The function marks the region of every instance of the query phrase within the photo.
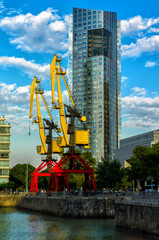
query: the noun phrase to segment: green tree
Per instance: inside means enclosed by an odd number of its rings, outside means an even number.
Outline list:
[[[157,144],[153,144],[151,148],[150,147],[150,152],[147,158],[147,160],[146,165],[149,170],[149,176],[151,176],[154,180],[155,185],[155,189],[158,190],[159,178],[159,143],[155,143]]]
[[[19,164],[15,165],[11,170],[10,168],[10,181],[14,182],[16,188],[20,188],[21,189],[25,188],[26,180],[26,174],[27,168],[27,164]],[[31,180],[31,174],[35,169],[35,167],[30,164],[28,164],[28,186],[30,186]]]
[[[48,189],[49,181],[49,177],[43,176],[39,176],[38,179],[38,189],[41,189],[39,188],[47,190]],[[46,169],[42,171],[40,172],[42,173],[48,173],[48,170]]]
[[[117,160],[110,161],[106,160],[103,158],[101,158],[101,162],[99,162],[96,171],[96,177],[97,187],[100,189],[107,188],[111,189],[117,187],[117,184],[119,189],[122,183],[122,180],[124,176],[124,171],[121,167],[121,165],[119,161]]]
[[[129,162],[131,166],[132,167],[128,168],[128,174],[131,179],[135,181],[139,180],[143,191],[145,188],[145,181],[148,177],[152,177],[155,181],[155,186],[157,191],[158,187],[159,177],[159,143],[155,143],[157,144],[153,144],[152,147],[142,146],[136,146],[133,151],[133,155],[129,160]]]
[[[128,168],[127,171],[128,174],[130,179],[135,181],[135,186],[138,180],[140,183],[143,191],[145,187],[145,181],[146,179],[149,175],[149,170],[146,165],[148,158],[148,157],[150,153],[150,148],[146,146],[136,146],[133,151],[133,155],[134,156],[130,157],[129,162],[131,166],[131,167]]]
[[[91,152],[87,151],[83,153],[82,153],[81,157],[90,167],[94,169],[96,165],[96,159],[93,157]]]
[[[68,179],[70,186],[70,188],[75,189],[81,189],[82,185],[83,186],[85,178],[84,174],[76,174],[72,173],[68,175]],[[96,164],[96,159],[93,157],[91,152],[87,151],[85,152],[83,152],[80,156],[90,167],[94,169]],[[77,150],[76,149],[76,153],[78,153],[81,151]]]

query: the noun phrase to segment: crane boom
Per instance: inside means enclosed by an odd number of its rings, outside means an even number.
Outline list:
[[[76,108],[67,84],[65,78],[66,72],[61,69],[60,63],[61,59],[57,58],[56,54],[54,54],[54,56],[50,66],[51,74],[51,78],[52,98],[53,109],[59,109],[61,128],[62,128],[64,144],[60,145],[63,147],[69,147],[73,153],[74,150],[73,150],[75,146],[82,146],[85,148],[89,148],[89,131],[83,123],[83,122],[87,121],[85,116],[81,116],[81,114]],[[60,76],[62,76],[62,78],[65,84],[67,91],[72,103],[72,107],[65,104],[66,105],[63,104],[63,100],[62,95],[60,83]],[[81,123],[84,128],[84,130],[75,130],[75,118],[77,118]],[[57,80],[57,86],[58,98],[59,99],[55,100],[55,83]],[[71,122],[69,125],[66,122],[66,118],[69,117]],[[64,106],[67,108],[68,114],[65,116]],[[70,134],[70,139],[69,137]]]
[[[32,113],[33,108],[34,94],[36,95],[37,116],[38,119],[37,120],[33,120],[33,123],[38,123],[39,127],[39,133],[42,144],[41,146],[37,146],[37,152],[42,155],[51,154],[54,152],[55,153],[61,153],[61,149],[58,145],[57,142],[59,138],[58,136],[56,140],[52,140],[52,136],[48,148],[49,150],[47,150],[46,142],[47,138],[44,131],[43,120],[41,116],[41,112],[40,108],[39,97],[38,95],[40,94],[51,121],[44,119],[46,124],[48,125],[50,129],[54,129],[57,134],[59,134],[60,130],[56,124],[53,121],[50,113],[43,95],[44,91],[42,91],[39,84],[40,82],[35,76],[31,85],[30,92],[30,116],[28,117],[32,118],[33,114]],[[53,150],[50,150],[51,148]],[[48,127],[47,128],[48,130]]]
[[[37,79],[35,76],[31,85],[30,92],[30,114],[29,118],[32,118],[33,114],[32,115],[33,104],[34,96],[35,88],[35,84],[37,80]]]
[[[47,153],[46,140],[45,142],[46,138],[46,135],[45,137],[44,130],[42,120],[39,101],[38,95],[39,93],[35,87],[36,97],[37,109],[37,113],[38,121],[34,120],[36,121],[32,121],[38,123],[39,123],[39,131],[42,144],[42,147],[40,152],[38,153],[41,154],[45,154]]]

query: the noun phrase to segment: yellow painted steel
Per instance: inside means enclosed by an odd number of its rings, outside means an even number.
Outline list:
[[[65,146],[65,140],[63,136],[58,136],[56,139],[58,146],[62,146],[61,147]]]
[[[39,84],[40,82],[41,81],[37,80],[36,76],[35,76],[31,85],[30,94],[30,114],[29,118],[32,118],[33,114],[32,116],[33,103],[34,99],[35,87],[36,89],[35,85],[37,84],[38,93],[41,95],[43,101],[49,116],[52,122],[52,118],[49,111],[44,98],[43,95],[44,91],[41,91]]]
[[[64,111],[64,107],[61,90],[60,81],[60,77],[61,75],[64,82],[68,93],[72,103],[72,104],[75,109],[75,105],[70,92],[67,84],[65,78],[66,72],[63,71],[60,65],[60,63],[61,59],[57,58],[56,54],[54,54],[54,56],[50,65],[51,75],[51,80],[52,96],[52,100],[53,108],[51,109],[59,109],[60,119],[61,127],[63,134],[63,136],[57,138],[57,142],[58,146],[66,147],[69,146],[69,140],[67,130],[68,126],[66,122],[66,119]],[[82,146],[85,148],[89,148],[89,130],[86,130],[78,131],[76,129],[75,134],[75,145]],[[58,98],[59,99],[55,100],[55,81],[57,81],[57,84]],[[87,117],[83,116],[80,119],[81,122],[85,122]]]
[[[86,116],[82,116],[80,120],[83,122],[87,121],[86,120]]]
[[[39,132],[42,144],[41,148],[41,152],[38,153],[42,154],[46,154],[47,153],[46,140],[45,142],[46,138],[46,135],[45,137],[44,131],[42,119],[41,114],[39,100],[38,95],[39,93],[35,87],[36,96],[37,112],[38,121],[35,122],[38,122],[39,128]]]
[[[35,76],[34,78],[30,88],[30,114],[29,118],[32,118],[33,114],[32,115],[33,103],[34,98],[35,84],[37,79]]]
[[[33,114],[32,113],[34,97],[34,93],[36,96],[37,114],[38,120],[34,120],[33,123],[38,123],[39,127],[39,133],[42,144],[42,145],[37,146],[37,152],[42,155],[45,154],[47,154],[46,137],[44,133],[43,123],[42,120],[40,106],[38,94],[42,95],[41,96],[47,111],[49,116],[52,122],[52,118],[49,111],[44,98],[43,95],[44,91],[41,91],[39,84],[40,82],[35,76],[31,85],[30,94],[30,116],[28,117],[32,118]],[[37,88],[36,86],[37,84]]]
[[[81,145],[85,145],[89,146],[89,130],[75,130],[75,144],[79,146]]]
[[[55,153],[61,153],[62,151],[61,147],[59,147],[57,141],[56,140],[52,140],[52,152]]]
[[[42,99],[44,103],[45,107],[47,111],[51,121],[52,121],[52,117],[51,116],[48,108],[46,104],[46,102],[43,96],[44,91],[41,91],[38,81],[37,83],[38,89]]]
[[[55,102],[55,82],[56,68],[56,62],[57,58],[55,53],[52,61],[50,65],[51,77],[51,81],[52,95],[52,104],[56,103]]]
[[[72,103],[73,107],[75,107],[75,105],[72,97],[67,84],[64,76],[66,73],[65,71],[64,74],[62,74],[62,77],[66,87],[68,93]],[[56,62],[58,63],[58,67],[59,67],[61,74],[62,72],[62,68],[61,67],[59,63],[60,62]]]
[[[64,76],[65,74],[66,76],[66,72],[63,72],[59,62],[62,60],[58,58],[57,57],[55,53],[52,61],[50,65],[51,75],[51,80],[52,96],[52,104],[54,104],[56,100],[55,99],[55,89],[56,73],[56,68],[57,70],[56,62],[58,66],[64,82],[70,98],[72,103],[73,107],[75,107],[75,105],[72,97],[67,84]]]
[[[57,80],[58,96],[59,105],[60,121],[62,130],[64,137],[65,142],[65,146],[68,146],[69,145],[69,141],[67,131],[68,125],[66,124],[66,120],[64,112],[64,107],[63,103],[61,90],[60,83],[59,74],[61,73],[57,72],[56,71]]]

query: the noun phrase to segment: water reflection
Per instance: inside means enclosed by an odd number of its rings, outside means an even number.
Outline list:
[[[3,240],[37,240],[97,240],[136,240],[153,239],[153,238],[127,232],[115,231],[114,226],[114,219],[79,219],[57,218],[53,217],[50,215],[40,213],[20,211],[16,209],[4,208],[0,208],[0,239]]]

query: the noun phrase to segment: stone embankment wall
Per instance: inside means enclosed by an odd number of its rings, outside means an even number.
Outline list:
[[[118,228],[128,229],[130,230],[137,231],[148,234],[156,236],[159,236],[159,203],[154,203],[156,202],[151,203],[140,201],[142,202],[135,202],[120,200],[121,201],[116,201],[115,208],[115,226]]]
[[[19,195],[0,195],[0,207],[17,207],[20,203],[24,197]]]
[[[20,203],[19,202],[18,207],[25,209],[34,210],[53,214],[51,215],[62,217],[83,218],[114,218],[115,216],[115,198],[111,198],[101,197],[103,198],[95,197],[43,197],[29,196],[31,197],[26,197],[22,199]]]

